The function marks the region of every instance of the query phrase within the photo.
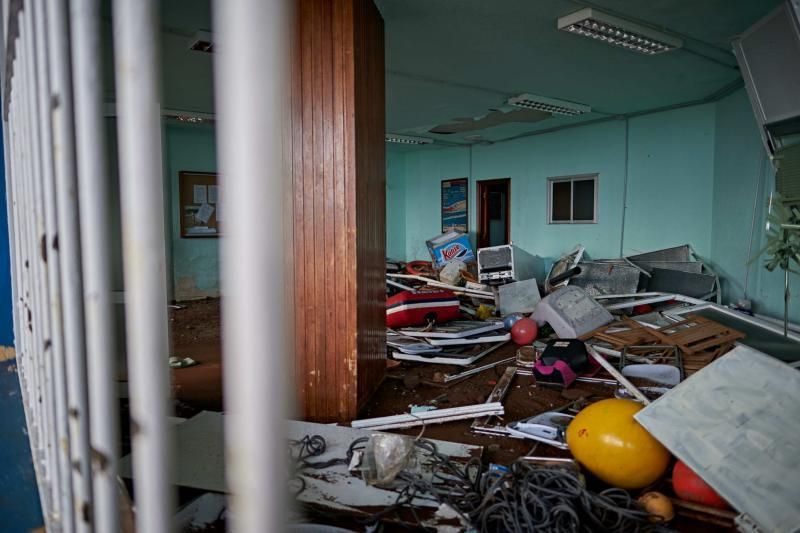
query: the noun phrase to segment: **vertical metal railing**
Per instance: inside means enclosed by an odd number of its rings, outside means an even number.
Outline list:
[[[225,205],[236,205],[225,218],[225,234],[221,246],[221,274],[223,299],[224,387],[226,414],[226,459],[234,531],[282,531],[285,527],[287,514],[285,445],[282,428],[286,411],[286,342],[284,286],[284,180],[287,176],[283,163],[284,131],[281,112],[287,108],[284,88],[288,88],[288,45],[290,21],[287,1],[242,0],[235,2],[216,0],[214,7],[217,58],[215,72],[220,163],[220,187]],[[279,376],[264,387],[264,376]]]
[[[101,17],[99,0],[18,0],[3,3],[4,60],[2,82],[4,141],[17,366],[47,531],[119,532],[118,470],[120,403],[116,386],[116,350],[112,293],[110,190],[103,99]],[[289,177],[284,166],[284,111],[287,105],[289,2],[278,0],[215,1],[216,48],[215,72],[219,130],[221,200],[231,206],[221,244],[226,425],[226,457],[234,531],[281,531],[287,516],[285,445],[281,427],[287,411],[288,384],[281,379],[264,388],[264,375],[286,375],[286,349],[284,262],[284,188]],[[171,531],[174,512],[170,449],[167,287],[158,45],[160,41],[156,0],[113,0],[112,10],[126,314],[128,372],[137,532],[156,533]]]
[[[168,334],[164,215],[159,85],[160,61],[158,46],[160,40],[157,19],[157,2],[153,0],[113,0],[113,19],[120,171],[120,187],[123,241],[124,278],[126,293],[126,320],[134,474],[136,483],[137,529],[142,532],[160,533],[170,530],[173,509],[170,477],[168,410]]]
[[[114,307],[112,300],[112,260],[106,250],[111,250],[111,216],[109,207],[110,189],[103,115],[103,88],[101,46],[100,7],[98,0],[73,0],[70,4],[70,15],[75,117],[75,139],[79,194],[85,322],[91,445],[95,459],[92,470],[94,502],[92,506],[95,531],[119,531],[119,511],[117,482],[119,443],[119,405],[115,386],[116,370]]]
[[[46,0],[49,75],[51,82],[49,99],[52,125],[52,143],[54,182],[58,231],[51,239],[51,247],[59,260],[61,293],[60,308],[64,340],[63,344],[67,390],[67,406],[69,425],[70,474],[75,518],[75,531],[84,532],[91,531],[91,487],[88,397],[86,372],[79,227],[72,93],[70,70],[70,47],[66,3],[62,0]],[[111,423],[117,423],[112,417]]]

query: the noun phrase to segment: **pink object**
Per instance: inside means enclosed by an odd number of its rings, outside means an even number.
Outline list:
[[[537,338],[538,332],[538,326],[536,322],[529,318],[522,318],[512,325],[510,332],[512,341],[518,345],[527,345],[533,342]]]

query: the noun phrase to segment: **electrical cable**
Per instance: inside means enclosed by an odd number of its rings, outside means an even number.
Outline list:
[[[511,464],[507,471],[494,470],[484,471],[479,459],[473,458],[466,463],[456,462],[439,451],[435,443],[424,439],[415,439],[415,466],[407,467],[397,475],[391,489],[398,494],[394,502],[380,511],[357,521],[371,526],[392,517],[399,523],[409,523],[410,516],[415,526],[425,526],[417,511],[420,500],[432,501],[440,505],[445,505],[457,513],[463,521],[481,533],[504,532],[586,533],[596,531],[620,533],[644,533],[670,531],[662,524],[652,521],[654,517],[643,510],[627,491],[612,487],[599,493],[588,490],[580,474],[563,468],[538,465],[519,459]],[[312,463],[307,458],[325,453],[325,440],[318,436],[308,437],[290,443],[300,451],[292,454],[300,470],[306,468],[323,469],[333,465],[350,463],[356,450],[364,448],[368,437],[357,438],[348,448],[347,457]]]

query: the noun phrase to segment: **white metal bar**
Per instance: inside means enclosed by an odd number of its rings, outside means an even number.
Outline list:
[[[57,457],[58,437],[55,426],[52,368],[48,361],[50,351],[44,349],[44,342],[49,336],[49,323],[46,312],[45,296],[48,286],[46,274],[43,270],[39,250],[41,238],[44,234],[44,210],[42,204],[41,179],[41,140],[38,133],[39,115],[37,100],[38,84],[36,76],[36,51],[32,9],[25,9],[20,16],[20,35],[25,45],[25,55],[21,64],[26,74],[26,117],[23,123],[26,133],[26,144],[28,148],[26,185],[31,222],[28,234],[28,263],[30,271],[30,300],[31,324],[30,355],[35,364],[38,383],[35,400],[40,406],[40,435],[42,439],[44,470],[47,492],[47,501],[43,509],[49,529],[60,530],[61,502],[59,495],[60,480]]]
[[[75,0],[70,3],[72,78],[74,90],[76,151],[83,279],[87,368],[89,388],[90,436],[91,447],[97,459],[92,468],[93,520],[95,531],[119,531],[119,513],[117,479],[119,450],[119,401],[116,390],[116,352],[114,314],[112,298],[112,267],[110,255],[106,251],[112,249],[110,236],[111,218],[107,207],[109,191],[105,128],[102,112],[103,100],[100,11],[99,0]]]
[[[137,532],[160,533],[171,530],[173,507],[173,495],[170,483],[169,425],[167,420],[169,391],[165,247],[159,87],[160,58],[157,48],[160,38],[157,20],[157,3],[153,0],[113,0],[113,17],[116,91],[117,95],[121,201],[128,360],[131,409],[134,482],[136,486]]]
[[[75,514],[75,529],[79,532],[91,531],[91,518],[86,510],[91,509],[91,487],[88,400],[87,391],[80,254],[79,215],[75,163],[74,130],[68,32],[66,5],[62,0],[47,0],[48,51],[51,85],[54,172],[58,234],[52,237],[56,241],[52,245],[60,260],[61,305],[64,341],[63,341],[67,387],[71,472]]]
[[[55,482],[53,486],[56,493],[58,504],[57,522],[59,527],[67,531],[72,531],[74,527],[74,509],[72,500],[67,413],[66,380],[65,376],[61,319],[59,267],[57,253],[51,246],[51,239],[57,232],[53,178],[52,143],[49,80],[47,64],[46,29],[42,0],[35,0],[28,4],[33,33],[35,53],[33,57],[35,99],[33,128],[37,145],[38,172],[34,182],[40,223],[37,228],[38,254],[34,262],[38,267],[42,282],[39,301],[41,308],[40,346],[49,383],[47,392],[51,423],[48,428],[52,433]]]
[[[600,355],[597,352],[592,345],[587,344],[586,347],[588,352],[593,359],[599,364],[633,395],[638,400],[645,405],[649,405],[650,401],[644,394],[604,358]]]
[[[290,12],[287,0],[243,0],[236,2],[217,0],[213,4],[215,35],[215,82],[220,170],[220,190],[225,203],[237,207],[229,211],[221,244],[221,290],[223,295],[224,383],[227,480],[231,496],[232,528],[237,532],[282,531],[286,526],[288,500],[286,492],[285,425],[288,388],[285,378],[273,380],[264,387],[264,376],[286,376],[288,354],[284,240],[284,199],[289,176],[283,164],[284,125],[281,117],[287,105]]]
[[[351,422],[351,427],[371,430],[394,429],[441,423],[465,419],[501,415],[505,413],[501,402],[493,402],[445,409],[439,409],[413,414],[403,414],[369,419],[355,420]]]

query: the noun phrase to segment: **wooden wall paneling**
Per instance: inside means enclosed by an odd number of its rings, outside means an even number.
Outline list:
[[[292,77],[291,140],[293,235],[295,314],[295,380],[297,384],[299,413],[306,418],[321,421],[349,420],[379,384],[385,368],[385,312],[384,275],[385,239],[385,196],[383,30],[382,19],[371,0],[298,0],[296,33],[294,41]]]
[[[380,383],[385,371],[385,146],[384,30],[381,15],[371,0],[356,1],[355,26],[355,42],[356,70],[355,87],[357,175],[361,202],[357,205],[358,269],[358,374],[357,379],[359,407],[367,400]]]

